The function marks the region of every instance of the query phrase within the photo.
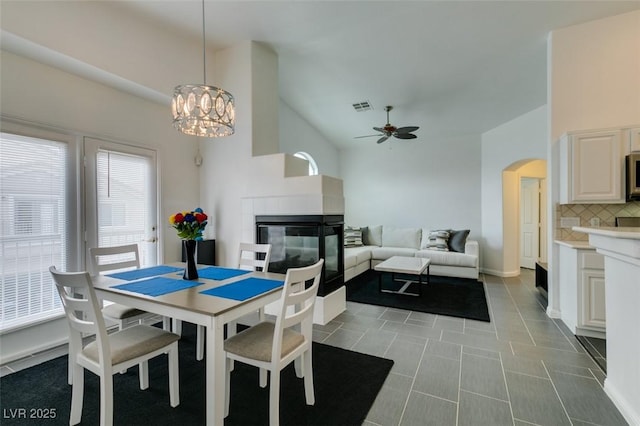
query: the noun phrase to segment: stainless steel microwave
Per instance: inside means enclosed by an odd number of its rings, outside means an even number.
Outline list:
[[[631,154],[626,156],[626,174],[627,200],[630,201],[636,200],[640,200],[640,152],[632,152]]]

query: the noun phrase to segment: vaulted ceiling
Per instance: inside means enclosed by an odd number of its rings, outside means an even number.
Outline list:
[[[548,34],[552,30],[640,8],[640,1],[293,1],[206,1],[206,31],[208,48],[222,48],[244,40],[254,40],[269,45],[279,56],[279,90],[281,99],[339,148],[375,145],[376,137],[355,139],[356,136],[375,134],[371,128],[386,123],[385,105],[394,105],[390,122],[396,126],[419,125],[417,142],[451,138],[464,134],[479,134],[546,103],[546,46]],[[193,0],[173,1],[125,0],[112,3],[114,9],[133,17],[155,21],[168,29],[195,38],[202,34],[202,3]],[[352,105],[367,100],[374,109],[357,113]]]

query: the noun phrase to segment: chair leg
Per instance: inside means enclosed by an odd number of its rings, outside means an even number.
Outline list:
[[[270,396],[269,403],[269,426],[279,426],[279,410],[280,388],[280,372],[271,370]]]
[[[204,359],[205,334],[205,330],[206,331],[204,326],[199,325],[197,326],[196,345],[196,360],[200,361]]]
[[[312,354],[311,347],[305,352],[303,353],[302,358],[304,370],[304,379],[305,393],[306,401],[307,405],[315,405],[315,397],[313,381]]]
[[[113,377],[110,371],[104,371],[100,381],[100,426],[113,426]]]
[[[69,425],[75,425],[80,423],[81,419],[83,404],[84,382],[84,368],[74,362],[72,366],[73,371],[72,375],[73,379],[72,390],[71,409]]]
[[[119,320],[118,323],[118,330],[121,331],[125,328],[124,325],[124,320]],[[128,371],[125,369],[120,371],[120,374],[124,374]]]
[[[259,371],[259,384],[261,388],[265,388],[267,385],[267,370],[263,368],[260,368]]]
[[[176,407],[180,404],[179,387],[179,362],[178,345],[176,341],[172,346],[168,354],[169,382],[170,399],[170,403],[172,407]]]
[[[225,419],[229,414],[230,400],[230,385],[231,365],[232,361],[230,358],[226,358],[225,361],[225,411],[224,415]]]
[[[182,334],[182,320],[172,319],[173,327],[173,332],[178,335],[181,336]]]
[[[163,329],[166,331],[171,331],[171,318],[164,316],[163,317]]]
[[[73,356],[76,352],[73,347],[73,345],[71,339],[69,339],[68,350],[68,384],[71,385],[73,384],[73,373],[74,367]]]
[[[294,360],[294,368],[296,375],[297,378],[303,378],[304,376],[304,370],[303,372],[304,365],[303,360],[303,356],[300,356]]]
[[[139,364],[139,381],[140,389],[142,390],[146,390],[149,386],[148,361],[144,361]]]

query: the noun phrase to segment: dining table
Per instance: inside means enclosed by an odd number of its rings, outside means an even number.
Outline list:
[[[277,273],[259,272],[205,265],[197,265],[199,278],[191,281],[182,279],[184,264],[179,262],[111,274],[92,277],[93,284],[97,295],[101,299],[129,306],[160,315],[204,326],[206,330],[206,355],[205,359],[206,377],[205,395],[206,415],[206,425],[223,425],[225,408],[225,376],[224,325],[279,299],[281,295],[285,275]]]

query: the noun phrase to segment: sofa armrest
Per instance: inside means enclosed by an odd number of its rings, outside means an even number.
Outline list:
[[[478,257],[479,257],[479,245],[478,241],[474,240],[471,240],[467,239],[465,246],[465,254],[472,255]]]

